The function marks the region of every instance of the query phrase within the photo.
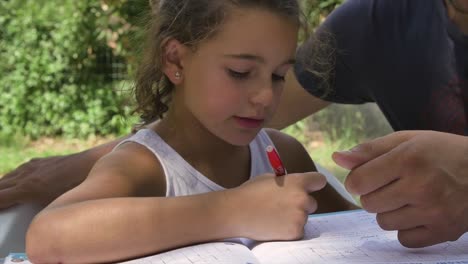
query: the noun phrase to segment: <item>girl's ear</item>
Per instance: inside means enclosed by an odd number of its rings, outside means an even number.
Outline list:
[[[183,64],[184,66],[183,60],[186,59],[187,51],[187,47],[181,43],[177,40],[172,38],[167,41],[163,47],[163,57],[162,55],[163,71],[164,73],[171,82],[175,85],[181,84],[183,79]]]

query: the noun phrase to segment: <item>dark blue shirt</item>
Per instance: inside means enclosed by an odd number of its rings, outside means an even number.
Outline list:
[[[462,34],[448,18],[446,8],[442,0],[348,0],[330,15],[317,32],[329,32],[334,41],[333,47],[336,57],[336,66],[329,90],[320,89],[319,79],[305,68],[317,42],[311,39],[303,44],[298,51],[298,62],[295,67],[296,74],[303,87],[312,94],[325,100],[338,103],[356,104],[375,102],[379,106],[391,125],[396,130],[434,130],[468,135],[468,36]]]

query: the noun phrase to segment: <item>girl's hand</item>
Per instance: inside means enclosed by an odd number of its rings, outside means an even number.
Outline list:
[[[233,201],[231,211],[236,214],[232,218],[234,225],[240,236],[258,240],[290,240],[302,238],[304,231],[304,226],[307,221],[308,214],[313,213],[317,208],[317,201],[309,194],[323,188],[326,184],[326,180],[324,176],[316,172],[289,174],[284,176],[278,177],[272,174],[267,174],[259,176],[251,180],[236,188],[226,191],[226,199]]]

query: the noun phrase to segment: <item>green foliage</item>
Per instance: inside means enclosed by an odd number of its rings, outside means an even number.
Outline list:
[[[304,146],[308,140],[307,136],[306,136],[308,128],[305,120],[302,120],[283,129],[281,131],[293,137],[303,144]]]
[[[137,119],[129,114],[132,104],[129,93],[129,85],[121,81],[130,79],[133,74],[142,37],[144,33],[141,26],[149,9],[148,0],[86,0],[80,1],[70,0],[56,1],[34,0],[8,0],[0,2],[0,78],[0,133],[13,135],[22,134],[33,139],[43,136],[87,137],[91,135],[124,134]],[[336,7],[343,0],[303,0],[305,12],[312,26],[318,25],[324,17]]]
[[[320,129],[326,133],[327,137],[330,141],[334,141],[340,139],[346,142],[352,142],[360,140],[364,134],[364,129],[363,125],[364,121],[362,113],[355,109],[353,110],[351,105],[347,105],[343,107],[336,108],[336,106],[330,106],[326,111],[322,111],[317,113],[313,116],[313,120],[319,124]]]
[[[317,27],[325,18],[328,14],[345,1],[343,0],[307,0],[303,2],[303,8],[304,12],[307,17],[308,21],[313,28]]]
[[[112,6],[104,1],[76,1],[72,0],[56,1],[11,0],[0,2],[0,73],[0,124],[2,133],[7,134],[20,133],[35,138],[46,135],[63,135],[72,137],[84,137],[95,134],[123,133],[129,131],[129,124],[122,119],[129,115],[130,109],[128,86],[114,82],[112,64],[104,61],[108,58],[126,65],[131,65],[126,62],[131,55],[130,49],[131,43],[130,39],[134,29],[122,13],[138,12],[126,1],[111,1]],[[127,75],[129,69],[125,68],[122,75]],[[134,2],[148,2],[143,0]]]
[[[321,111],[315,114],[311,118],[312,122],[318,125],[318,129],[324,133],[327,140],[331,141],[331,142],[339,140],[346,143],[356,143],[384,135],[390,133],[392,129],[378,107],[374,104],[366,104],[362,105],[332,105]]]

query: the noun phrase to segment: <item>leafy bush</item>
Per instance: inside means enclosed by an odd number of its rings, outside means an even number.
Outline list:
[[[308,0],[303,2],[303,8],[304,12],[307,17],[308,21],[313,28],[317,27],[326,17],[327,15],[337,7],[345,1],[343,0]]]
[[[318,129],[324,132],[330,141],[334,141],[340,139],[346,142],[359,142],[385,135],[393,131],[385,117],[377,106],[377,105],[373,103],[368,104],[358,105],[332,105],[316,114],[311,117],[312,122],[318,125]]]
[[[116,134],[128,133],[130,125],[137,119],[133,117],[129,120],[132,103],[128,91],[129,85],[121,84],[132,75],[136,58],[137,46],[143,33],[140,26],[149,8],[147,0],[107,0],[85,1],[65,0],[61,1],[29,0],[5,0],[0,2],[0,78],[0,131],[4,134],[21,134],[34,139],[43,136],[51,136],[86,137],[91,135]],[[306,13],[312,26],[316,26],[341,0],[309,0],[303,2]]]
[[[127,1],[112,1],[113,5],[109,6],[103,1],[84,1],[64,0],[59,2],[39,0],[10,0],[0,2],[0,73],[0,124],[2,133],[7,134],[20,133],[32,137],[62,135],[73,137],[84,137],[95,134],[123,133],[128,131],[129,124],[122,117],[129,116],[130,108],[129,98],[126,87],[120,82],[115,82],[113,65],[117,62],[124,66],[121,76],[126,76],[129,70],[126,62],[131,55],[129,39],[135,28],[125,18],[122,13],[138,12],[132,6],[142,7],[143,5],[129,5]],[[133,2],[148,3],[142,0]]]

